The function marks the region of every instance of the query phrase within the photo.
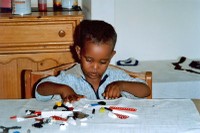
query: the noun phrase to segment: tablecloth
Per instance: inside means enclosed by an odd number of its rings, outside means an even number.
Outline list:
[[[60,130],[60,124],[47,124],[40,128],[36,128],[32,126],[35,120],[33,119],[20,122],[9,118],[14,115],[21,116],[25,115],[25,110],[29,109],[34,110],[47,111],[51,111],[56,101],[52,100],[48,102],[44,102],[38,101],[34,99],[6,100],[0,100],[0,107],[1,105],[0,114],[0,125],[5,126],[20,126],[23,128],[14,130],[10,130],[10,132],[18,131],[21,133],[26,133],[30,129],[32,133],[48,133],[63,132],[78,133],[76,132],[87,133],[106,133],[110,132],[117,133],[200,133],[200,116],[193,102],[189,99],[139,99],[135,100],[124,98],[121,98],[113,100],[105,100],[106,104],[104,107],[116,106],[119,107],[129,107],[137,109],[135,112],[130,112],[133,116],[126,119],[114,118],[108,117],[108,111],[103,113],[99,112],[99,109],[104,105],[90,106],[90,105],[99,101],[95,100],[82,99],[79,101],[74,103],[73,106],[76,109],[85,113],[89,114],[88,120],[79,122],[79,124],[75,125],[69,124],[65,130]],[[93,109],[96,110],[95,114],[91,114]]]
[[[124,68],[128,70],[136,72],[147,71],[151,71],[152,73],[153,78],[152,91],[152,97],[155,98],[185,98],[196,99],[200,99],[200,74],[191,73],[185,71],[175,70],[173,64],[172,66],[172,62],[177,62],[177,60],[160,60],[156,61],[140,61],[138,65],[136,66],[125,66],[121,67]]]

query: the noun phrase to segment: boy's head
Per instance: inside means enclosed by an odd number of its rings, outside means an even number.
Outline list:
[[[83,72],[87,80],[92,79],[101,79],[102,76],[106,70],[109,64],[112,57],[114,56],[115,52],[114,50],[116,41],[117,39],[117,35],[112,25],[109,24],[103,21],[95,20],[83,20],[77,28],[76,28],[74,36],[74,40],[76,52],[78,56]]]
[[[117,38],[117,35],[115,30],[112,25],[109,24],[103,21],[97,20],[83,20],[76,28],[76,30],[74,36],[74,40],[75,46],[80,46],[78,47],[83,48],[88,41],[92,42],[96,44],[100,45],[104,43],[105,45],[105,43],[112,46],[114,51]]]

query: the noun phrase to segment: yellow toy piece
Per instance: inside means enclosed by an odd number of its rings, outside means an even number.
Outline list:
[[[99,110],[100,113],[104,113],[105,112],[105,108],[103,107],[102,106]]]
[[[56,102],[56,105],[60,107],[62,104],[62,102]]]

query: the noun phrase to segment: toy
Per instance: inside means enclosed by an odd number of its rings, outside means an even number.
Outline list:
[[[1,129],[3,129],[3,133],[9,133],[9,130],[12,129],[21,129],[21,127],[19,126],[14,126],[10,127],[0,126]]]
[[[53,107],[53,109],[57,109],[59,107],[63,107],[67,110],[65,111],[71,111],[75,108],[71,107],[69,107],[64,104],[65,103],[60,102],[56,102],[56,103]]]

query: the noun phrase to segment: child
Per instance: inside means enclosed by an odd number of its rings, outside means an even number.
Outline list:
[[[148,86],[142,81],[138,79],[132,78],[126,73],[124,71],[108,67],[109,64],[112,57],[115,55],[116,51],[114,51],[115,45],[117,39],[117,35],[113,27],[109,24],[103,21],[93,20],[83,20],[77,28],[76,28],[74,36],[74,44],[75,48],[79,61],[76,65],[69,69],[61,72],[57,77],[51,76],[42,80],[37,86],[36,91],[36,99],[45,101],[49,100],[55,96],[60,96],[64,102],[73,102],[79,100],[80,98],[97,99],[113,99],[118,98],[122,96],[133,98],[137,97],[142,98],[150,95],[150,90]]]

